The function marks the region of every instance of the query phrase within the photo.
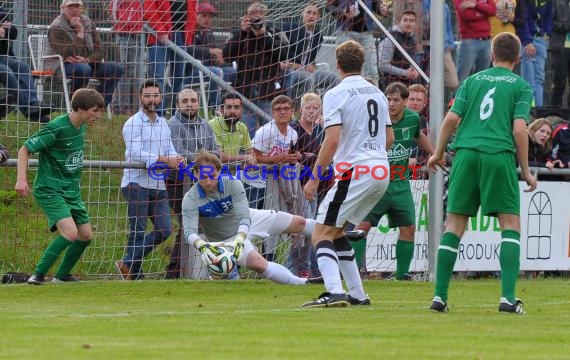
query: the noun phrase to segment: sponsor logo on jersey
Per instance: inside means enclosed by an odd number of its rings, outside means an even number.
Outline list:
[[[70,153],[65,162],[65,168],[69,171],[75,171],[82,168],[83,166],[83,152],[82,150]]]

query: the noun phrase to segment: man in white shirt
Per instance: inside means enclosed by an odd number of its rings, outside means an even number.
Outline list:
[[[319,181],[319,175],[332,161],[337,175],[334,185],[327,193],[319,208],[312,240],[316,250],[318,266],[324,280],[326,291],[315,300],[301,305],[306,308],[323,307],[344,307],[350,305],[370,305],[370,300],[364,291],[353,249],[344,233],[344,229],[348,223],[359,224],[385,192],[389,183],[389,168],[386,149],[391,147],[394,137],[389,116],[387,99],[377,87],[368,82],[360,75],[365,57],[363,46],[350,39],[336,48],[337,67],[341,80],[339,84],[325,94],[323,105],[325,136],[313,170],[313,176],[304,187],[304,195],[309,201],[315,198]],[[340,274],[345,278],[348,294],[344,291]]]
[[[129,229],[128,243],[125,257],[114,264],[124,280],[142,279],[142,266],[143,258],[153,250],[155,246],[167,240],[171,233],[171,223],[167,193],[164,181],[170,169],[176,169],[181,165],[185,165],[185,158],[178,154],[172,143],[170,130],[165,119],[158,115],[156,111],[161,102],[161,94],[159,84],[153,80],[146,80],[141,87],[140,94],[141,109],[124,123],[122,134],[126,145],[125,156],[127,162],[144,162],[146,169],[125,169],[121,183],[121,190],[127,202],[128,209]],[[153,223],[153,231],[146,234],[147,218]]]

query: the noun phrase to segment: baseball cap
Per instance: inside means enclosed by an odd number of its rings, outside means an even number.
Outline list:
[[[196,10],[197,13],[207,13],[216,14],[216,10],[214,6],[211,3],[207,2],[200,2],[202,3],[198,3]]]
[[[83,4],[82,0],[63,0],[62,5],[62,6],[66,6],[76,4],[83,6]]]

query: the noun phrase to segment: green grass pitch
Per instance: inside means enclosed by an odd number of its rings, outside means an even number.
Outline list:
[[[444,315],[427,311],[431,299],[433,284],[413,282],[365,281],[365,287],[372,300],[371,307],[354,306],[342,309],[300,309],[300,305],[318,295],[324,288],[320,285],[298,286],[277,285],[266,280],[218,281],[145,281],[138,282],[99,281],[74,284],[46,284],[42,286],[4,285],[0,287],[1,359],[344,359],[566,359],[570,357],[570,305],[568,280],[521,280],[518,289],[519,296],[525,301],[526,315],[499,314],[497,310],[499,297],[497,280],[455,281],[451,285],[450,312]]]

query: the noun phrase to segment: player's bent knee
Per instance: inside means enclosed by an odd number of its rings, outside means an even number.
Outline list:
[[[247,256],[246,261],[246,266],[251,269],[259,273],[264,273],[267,268],[267,260],[263,258],[259,252],[255,251],[253,251]]]

